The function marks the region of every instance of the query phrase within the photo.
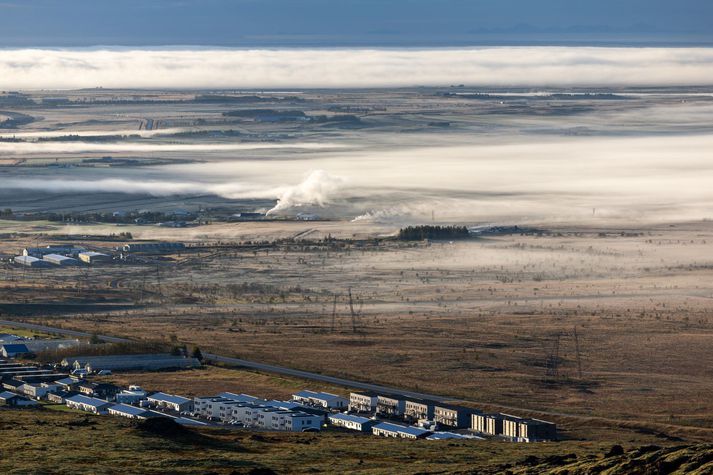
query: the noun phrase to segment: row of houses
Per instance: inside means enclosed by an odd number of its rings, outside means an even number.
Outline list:
[[[526,442],[544,440],[552,440],[556,438],[556,424],[536,419],[523,418],[507,414],[485,414],[481,411],[475,409],[433,401],[407,397],[402,395],[380,394],[365,392],[351,392],[349,400],[349,410],[358,414],[365,414],[412,423],[418,423],[426,421],[432,421],[439,427],[450,429],[469,429],[477,433],[493,436],[501,436],[512,440]]]

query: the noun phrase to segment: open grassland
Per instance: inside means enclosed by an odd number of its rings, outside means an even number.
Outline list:
[[[37,312],[20,318],[98,333],[196,345],[212,352],[465,399],[483,407],[516,408],[576,426],[570,437],[595,439],[603,434],[581,424],[587,418],[653,427],[665,437],[710,441],[713,415],[710,341],[713,337],[713,253],[713,226],[706,222],[687,225],[625,229],[553,229],[545,235],[506,235],[452,243],[408,244],[396,242],[296,240],[274,243],[203,242],[182,254],[102,267],[27,271],[7,267],[3,302],[21,305],[26,303],[83,303],[82,311]],[[252,238],[268,240],[270,227],[284,233],[284,223],[261,223],[235,228],[261,230]],[[108,302],[124,305],[120,310],[96,305]],[[352,289],[354,318],[349,305],[348,290]],[[571,422],[561,413],[586,418]],[[301,232],[309,231],[311,224],[303,223]]]
[[[138,385],[148,390],[160,391],[188,396],[199,396],[214,395],[221,392],[244,393],[268,399],[291,399],[292,394],[306,388],[346,394],[344,388],[283,376],[238,369],[213,366],[207,366],[200,369],[166,372],[144,372],[116,373],[96,379],[115,383],[123,386]]]
[[[356,473],[375,474],[398,473],[501,473],[508,469],[526,468],[524,461],[565,453],[575,453],[580,460],[598,460],[609,446],[605,444],[573,442],[532,444],[509,444],[485,441],[404,441],[343,432],[326,432],[319,434],[294,434],[213,429],[154,433],[137,428],[137,424],[111,417],[89,416],[76,412],[58,412],[45,409],[27,410],[0,409],[0,424],[3,442],[0,452],[0,471],[9,474],[45,473],[68,474],[142,473],[149,474],[215,473],[219,474],[268,473],[267,469],[280,473]]]

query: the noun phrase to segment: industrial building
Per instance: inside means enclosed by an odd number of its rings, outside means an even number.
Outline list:
[[[36,353],[46,351],[53,351],[75,347],[81,344],[80,340],[76,339],[53,339],[49,340],[41,339],[34,339],[32,340],[23,340],[22,343],[25,344],[30,351]]]
[[[134,243],[125,245],[120,248],[121,251],[129,253],[163,253],[180,251],[185,249],[185,244],[176,242],[159,242],[157,243]]]
[[[45,247],[25,248],[23,251],[23,256],[29,256],[42,259],[44,256],[52,254],[66,256],[75,256],[86,250],[84,247],[71,245],[67,246],[49,245]]]
[[[372,427],[372,433],[378,436],[413,439],[425,438],[433,432],[427,430],[415,427],[403,426],[386,422],[382,422]]]
[[[201,366],[200,362],[195,358],[190,358],[168,354],[139,354],[137,355],[84,356],[75,356],[65,358],[62,362],[62,366],[70,366],[75,369],[84,369],[90,372],[95,372],[103,370],[109,370],[113,371],[122,370],[148,370],[181,369],[196,368]]]
[[[111,262],[112,258],[108,255],[103,253],[91,251],[86,251],[88,252],[83,252],[78,254],[78,258],[83,262],[87,264],[93,264]]]
[[[36,257],[31,256],[27,255],[28,256],[22,255],[24,256],[16,256],[13,261],[17,264],[33,268],[38,268],[49,267],[50,264]]]
[[[57,254],[48,254],[43,256],[43,260],[53,265],[62,266],[74,266],[79,264],[79,261],[73,258]]]
[[[372,419],[355,415],[339,413],[340,414],[332,414],[328,416],[329,423],[334,426],[364,432],[370,432],[373,426],[379,423],[377,419]]]

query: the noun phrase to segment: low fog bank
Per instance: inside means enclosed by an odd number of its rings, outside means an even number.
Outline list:
[[[388,148],[357,151],[322,151],[282,160],[242,160],[162,166],[139,170],[107,169],[58,169],[44,175],[34,170],[5,175],[2,188],[61,193],[86,192],[112,192],[161,196],[213,194],[228,199],[275,199],[274,215],[293,215],[302,211],[316,212],[322,216],[373,222],[409,222],[436,219],[440,221],[464,221],[573,222],[599,220],[630,220],[644,222],[695,220],[713,217],[713,162],[709,159],[713,145],[713,135],[611,139],[571,137],[552,140],[536,140],[507,144],[462,144],[451,146]]]
[[[457,84],[503,86],[604,86],[631,85],[652,86],[713,84],[713,48],[515,47],[486,47],[481,48],[401,49],[134,49],[5,49],[0,56],[0,89],[137,88],[234,88],[302,87],[306,88],[381,87]]]

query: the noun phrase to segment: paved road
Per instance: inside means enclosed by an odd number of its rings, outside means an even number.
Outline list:
[[[357,389],[381,392],[402,394],[406,396],[418,398],[431,399],[438,401],[453,400],[442,396],[401,390],[396,388],[388,387],[341,378],[279,366],[209,353],[203,353],[204,359],[210,362],[216,362],[245,367],[257,370],[328,383]],[[77,337],[91,337],[92,333],[14,321],[0,320],[0,325],[19,327],[35,331]],[[96,335],[99,339],[112,343],[120,343],[131,342],[131,340],[107,335]]]

